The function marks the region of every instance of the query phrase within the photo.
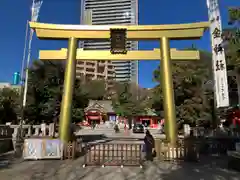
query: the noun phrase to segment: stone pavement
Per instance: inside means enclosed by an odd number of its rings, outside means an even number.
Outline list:
[[[82,129],[76,132],[76,135],[105,135],[106,137],[113,138],[126,138],[126,137],[130,138],[143,139],[145,135],[145,133],[132,133],[132,130],[124,131],[126,130],[121,129],[119,133],[115,133],[113,129],[107,128],[98,128],[94,129]],[[164,134],[160,134],[159,135],[158,130],[154,129],[151,130],[152,135],[156,138],[160,138],[164,139],[165,137],[165,135]]]
[[[180,163],[180,164],[164,162],[151,162],[145,163],[142,169],[139,167],[107,167],[103,168],[99,167],[82,167],[83,162],[83,158],[79,158],[73,161],[69,160],[62,161],[58,160],[34,161],[18,161],[14,160],[10,161],[9,166],[0,166],[0,179],[3,180],[175,180],[179,179],[190,180],[240,180],[240,172],[236,172],[226,169],[226,159],[223,157],[219,158],[203,158],[202,162],[194,163]]]

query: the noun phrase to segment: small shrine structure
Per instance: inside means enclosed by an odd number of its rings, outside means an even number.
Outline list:
[[[113,109],[112,105],[112,101],[106,100],[90,100],[88,106],[89,107],[86,107],[84,111],[85,111],[85,118],[88,123],[91,124],[93,123],[98,124],[104,123],[106,121],[115,121],[116,119],[116,114]]]
[[[160,120],[160,118],[153,109],[147,108],[143,114],[136,117],[136,122],[139,123],[144,124],[142,125],[147,125],[149,127],[153,128],[157,128],[158,126],[158,124]]]

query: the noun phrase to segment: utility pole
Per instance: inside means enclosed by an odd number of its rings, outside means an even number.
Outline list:
[[[28,37],[27,39],[28,33],[28,20],[26,26],[26,31],[24,49],[22,62],[21,73],[21,98],[22,102],[21,109],[21,117],[17,134],[16,141],[16,145],[15,152],[17,156],[20,155],[21,155],[22,149],[23,138],[22,137],[22,126],[25,118],[24,117],[24,112],[26,105],[26,99],[28,87],[28,77],[30,61],[31,57],[31,53],[32,41],[34,31],[31,29],[29,33],[28,49],[27,60],[25,75],[25,80],[23,81],[24,78],[23,78],[25,63],[26,53],[27,43]],[[32,0],[31,13],[31,21],[37,21],[39,14],[40,9],[43,2],[43,0]],[[24,85],[23,87],[23,83],[24,81]]]
[[[26,104],[26,99],[28,87],[28,82],[29,68],[31,56],[32,41],[34,30],[33,32],[33,28],[32,30],[31,28],[29,36],[28,49],[27,64],[25,76],[24,88],[23,97],[23,109],[25,108]],[[33,0],[32,2],[32,6],[31,10],[32,12],[31,17],[31,21],[37,21],[39,14],[40,9],[42,4],[42,0]]]

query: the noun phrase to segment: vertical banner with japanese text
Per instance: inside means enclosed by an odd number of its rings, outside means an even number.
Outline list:
[[[218,2],[218,0],[207,0],[208,13],[210,24],[211,22],[210,29],[211,36],[212,50],[212,66],[214,78],[214,84],[215,92],[216,104],[217,108],[230,106],[229,105],[229,95],[228,91],[227,72],[227,68],[226,64],[224,48],[222,46],[222,40],[223,42],[222,35],[222,29],[220,12]]]

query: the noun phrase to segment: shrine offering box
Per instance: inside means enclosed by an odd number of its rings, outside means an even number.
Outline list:
[[[31,159],[35,160],[40,159],[61,159],[63,154],[63,146],[60,140],[59,139],[41,138],[28,138],[30,139],[25,139],[24,143],[23,154],[23,158],[26,159]]]

